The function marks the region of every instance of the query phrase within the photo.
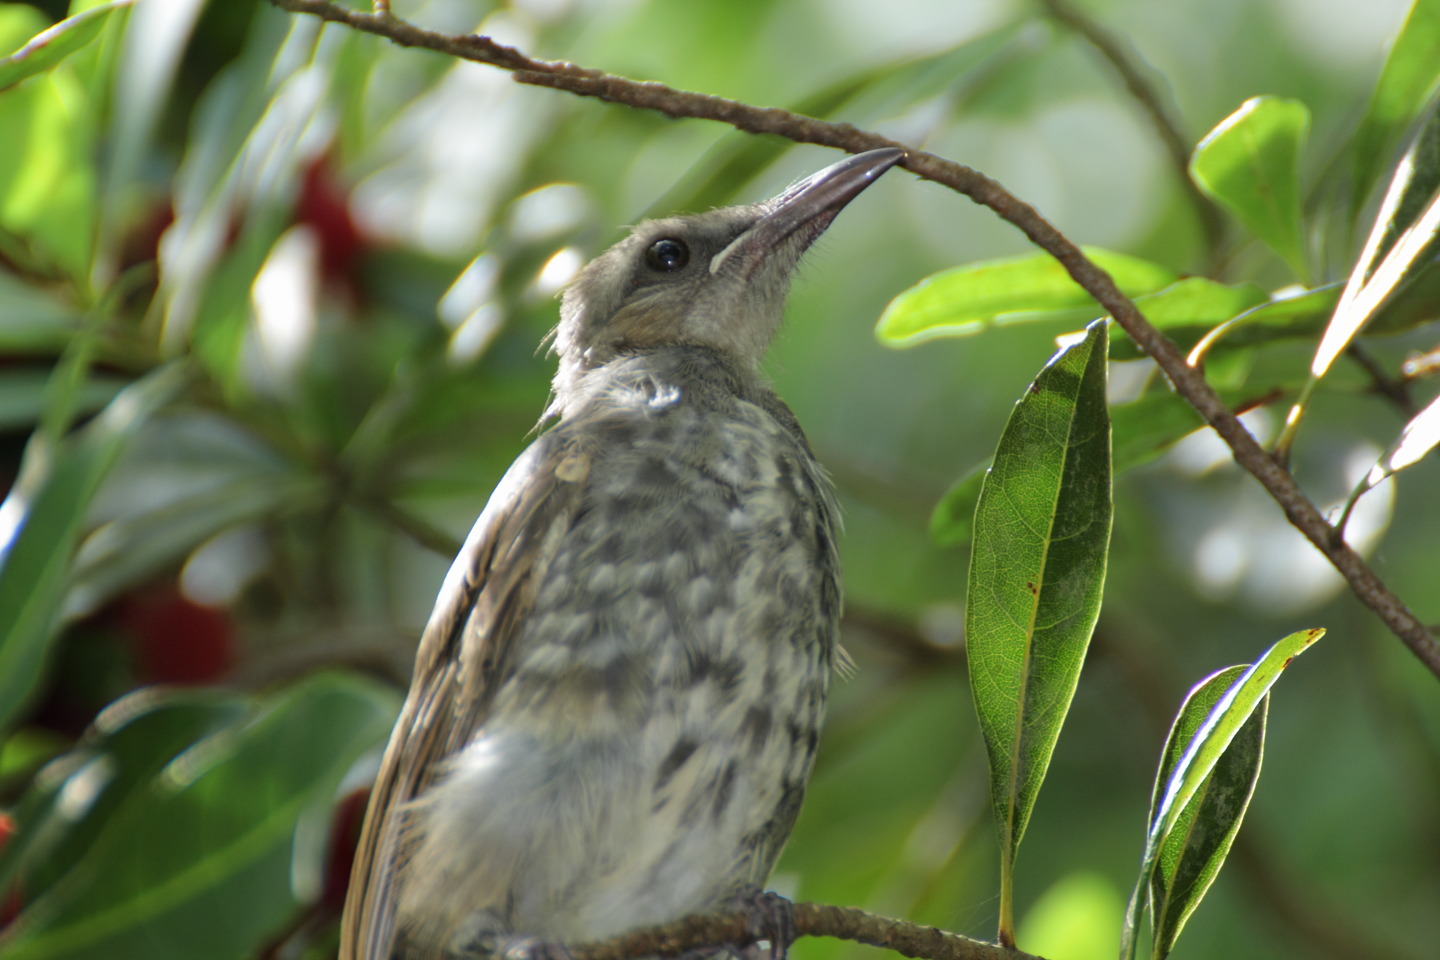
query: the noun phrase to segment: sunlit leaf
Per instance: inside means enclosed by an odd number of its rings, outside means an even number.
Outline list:
[[[1102,312],[1091,296],[1070,278],[1062,266],[1046,253],[1032,255],[973,263],[936,274],[897,296],[882,313],[876,332],[881,342],[891,346],[907,346],[933,337],[973,335],[999,323],[1063,319],[1083,323]],[[1177,280],[1175,272],[1146,260],[1094,248],[1083,248],[1087,256],[1111,276],[1123,292],[1132,297],[1160,290]]]
[[[1253,234],[1283,257],[1302,279],[1309,275],[1301,222],[1299,156],[1310,122],[1309,108],[1297,101],[1268,96],[1251,98],[1216,127],[1196,147],[1190,166],[1193,179],[1205,192],[1236,216]]]
[[[0,94],[0,130],[4,130],[4,147],[0,151],[0,228],[9,233],[33,272],[65,275],[80,282],[87,280],[93,245],[96,196],[95,151],[97,115],[83,88],[72,74],[60,69]]]
[[[18,51],[0,60],[0,92],[27,78],[48,70],[88,44],[98,36],[110,15],[118,9],[130,6],[133,0],[115,0],[101,6],[92,8],[58,23],[34,37]]]
[[[1269,698],[1267,694],[1237,733],[1193,798],[1187,803],[1160,848],[1151,887],[1151,907],[1155,932],[1151,955],[1161,959],[1171,951],[1187,919],[1198,906],[1222,866],[1240,826],[1260,773]],[[1218,672],[1191,690],[1167,738],[1152,800],[1152,812],[1160,800],[1161,792],[1195,734],[1234,681],[1247,669],[1238,665]]]
[[[1366,244],[1350,276],[1313,361],[1310,372],[1317,378],[1325,376],[1335,359],[1400,290],[1432,267],[1437,247],[1436,236],[1440,226],[1440,109],[1432,109],[1431,115],[1415,137],[1397,167]],[[1433,317],[1433,304],[1427,304]]]
[[[1393,43],[1364,115],[1351,141],[1354,164],[1352,211],[1359,212],[1384,164],[1389,162],[1393,149],[1401,134],[1440,85],[1440,58],[1435,57],[1440,45],[1440,4],[1432,0],[1415,0],[1400,32]]]
[[[1229,285],[1201,277],[1188,277],[1180,280],[1155,293],[1136,298],[1135,303],[1149,322],[1183,347],[1194,342],[1206,333],[1267,300],[1264,290],[1252,283]],[[1118,337],[1112,342],[1110,354],[1113,359],[1131,359],[1141,356],[1141,352],[1128,337]]]
[[[1342,284],[1334,283],[1310,290],[1289,292],[1244,311],[1225,323],[1206,331],[1198,338],[1190,331],[1172,330],[1169,335],[1183,348],[1192,348],[1187,361],[1197,366],[1213,351],[1220,348],[1246,347],[1286,339],[1310,339],[1321,332],[1339,300]]]
[[[998,444],[994,463],[983,484],[976,515],[966,614],[967,648],[971,687],[988,753],[992,801],[1001,847],[1001,934],[1013,936],[1012,875],[1014,859],[1071,700],[1099,609],[1105,574],[1112,513],[1109,421],[1106,409],[1106,322],[1092,323],[1085,338],[1054,357],[1017,404]]]
[[[1223,755],[1286,668],[1302,652],[1324,635],[1325,630],[1316,628],[1296,632],[1278,641],[1236,679],[1216,702],[1171,768],[1152,808],[1141,867],[1131,899],[1122,936],[1121,960],[1127,960],[1135,955],[1141,912],[1161,851],[1187,807],[1199,792]]]
[[[1361,496],[1386,479],[1418,462],[1440,445],[1440,397],[1436,397],[1407,423],[1399,439],[1371,470],[1356,488],[1348,500],[1336,527],[1343,532],[1353,509]]]

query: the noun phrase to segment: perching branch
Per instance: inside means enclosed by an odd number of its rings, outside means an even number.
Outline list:
[[[1440,642],[1329,524],[1280,463],[1264,450],[1172,342],[1147,321],[1131,300],[1122,294],[1110,276],[1086,258],[1075,245],[1031,207],[976,170],[845,124],[832,124],[777,108],[763,108],[704,94],[679,91],[657,83],[635,81],[561,61],[538,60],[483,36],[448,36],[419,28],[387,14],[365,14],[325,0],[270,0],[282,9],[316,16],[385,37],[400,45],[421,47],[509,70],[517,81],[659,112],[671,117],[718,120],[745,132],[774,134],[796,141],[856,152],[883,147],[899,147],[908,151],[901,165],[923,178],[945,185],[992,210],[1057,259],[1076,282],[1096,299],[1144,352],[1153,358],[1175,387],[1228,444],[1237,463],[1253,475],[1280,506],[1291,524],[1309,539],[1344,577],[1354,594],[1371,609],[1432,673],[1440,679]]]
[[[796,935],[823,936],[854,941],[894,951],[904,956],[929,960],[1041,960],[1031,954],[914,923],[878,916],[859,909],[801,902],[793,904]],[[656,927],[632,932],[601,942],[567,947],[574,960],[631,960],[646,956],[677,957],[696,948],[722,943],[741,946],[753,943],[758,938],[747,914],[742,913],[694,916]]]

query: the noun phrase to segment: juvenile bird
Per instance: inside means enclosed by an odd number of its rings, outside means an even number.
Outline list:
[[[341,960],[486,957],[524,938],[561,943],[593,940],[695,913],[737,906],[760,890],[792,827],[811,769],[823,715],[841,607],[837,504],[794,416],[757,370],[780,321],[790,278],[803,253],[843,207],[904,155],[886,148],[844,159],[762,203],[646,222],[584,269],[564,293],[554,345],[560,359],[548,415],[557,421],[517,459],[495,490],[447,575],[420,644],[412,685],[384,756],[365,821],[342,924]]]

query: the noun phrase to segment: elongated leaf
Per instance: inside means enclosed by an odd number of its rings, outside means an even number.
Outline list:
[[[53,960],[103,957],[118,960],[173,956],[203,960],[252,956],[296,908],[292,880],[296,825],[302,814],[328,803],[341,777],[359,755],[382,740],[394,716],[394,699],[369,681],[322,674],[260,704],[259,709],[182,752],[124,798],[78,864],[21,915],[3,943],[6,960]]]
[[[1309,109],[1301,102],[1268,96],[1250,99],[1206,136],[1197,147],[1191,161],[1191,175],[1200,188],[1236,216],[1258,238],[1282,256],[1302,279],[1310,276],[1301,225],[1299,154],[1310,123]]]
[[[144,787],[176,754],[246,712],[241,698],[208,690],[162,690],[148,688],[123,697],[102,712],[78,748],[48,764],[12,812],[17,828],[13,839],[0,850],[0,889],[8,889],[16,871],[23,872],[22,886],[29,901],[42,896],[85,855],[112,814],[131,793]]]
[[[187,556],[216,534],[271,515],[282,506],[313,502],[323,495],[321,481],[311,475],[256,470],[221,486],[178,500],[164,507],[117,519],[97,529],[81,545],[75,559],[70,593],[67,602],[67,615],[92,611],[126,589],[140,583]]]
[[[977,507],[966,616],[970,681],[989,760],[992,801],[1002,850],[1001,937],[1013,936],[1012,871],[1015,856],[1069,706],[1100,606],[1112,515],[1109,418],[1106,409],[1106,323],[1099,320],[1091,325],[1085,338],[1054,357],[1016,405],[1000,441]]]
[[[1310,339],[1321,332],[1339,300],[1342,284],[1334,283],[1301,292],[1291,293],[1271,299],[1241,313],[1225,323],[1206,332],[1197,338],[1185,330],[1171,330],[1168,335],[1184,348],[1192,348],[1188,360],[1193,365],[1198,365],[1214,350],[1225,347],[1236,348],[1289,339]]]
[[[0,93],[0,131],[4,131],[0,155],[0,242],[4,243],[6,259],[14,260],[23,269],[44,274],[61,273],[75,280],[78,288],[84,291],[93,252],[96,193],[97,112],[86,91],[69,71],[59,70],[31,79],[22,85]]]
[[[1190,404],[1177,394],[1167,391],[1153,391],[1140,399],[1111,407],[1112,429],[1112,470],[1116,474],[1148,462],[1205,423]],[[930,517],[929,531],[934,542],[943,546],[955,546],[969,541],[973,533],[976,508],[985,476],[993,461],[986,460],[961,477],[939,500]],[[1232,406],[1240,398],[1231,392],[1223,392],[1222,397]]]
[[[1437,248],[1436,235],[1440,228],[1440,109],[1435,108],[1410,145],[1393,177],[1363,251],[1349,277],[1343,293],[1313,361],[1311,371],[1316,378],[1324,377],[1335,359],[1390,300],[1431,265]],[[1433,303],[1426,303],[1429,315],[1433,316]]]
[[[1151,904],[1154,932],[1152,956],[1158,959],[1168,956],[1188,918],[1198,906],[1224,862],[1240,826],[1260,773],[1269,698],[1268,693],[1242,727],[1180,815],[1161,846],[1151,884]],[[1192,690],[1177,717],[1166,743],[1152,798],[1152,814],[1175,767],[1193,737],[1216,704],[1247,668],[1242,665],[1219,671]]]
[[[1348,500],[1336,527],[1343,532],[1356,503],[1366,492],[1396,473],[1418,462],[1433,450],[1440,446],[1440,397],[1436,397],[1408,422],[1399,438],[1359,484]]]
[[[1182,438],[1204,425],[1204,420],[1184,398],[1167,390],[1152,392],[1133,402],[1113,406],[1110,411],[1112,419],[1114,469],[1117,473],[1152,460]]]
[[[1228,285],[1201,277],[1188,277],[1180,280],[1155,293],[1136,298],[1136,304],[1148,320],[1183,348],[1196,342],[1210,331],[1268,300],[1265,291],[1253,283]],[[1110,354],[1113,359],[1135,359],[1143,354],[1127,337],[1118,337],[1111,343]]]
[[[20,431],[33,428],[40,419],[43,408],[42,399],[47,371],[16,370],[7,372],[0,380],[0,431]],[[88,378],[80,385],[75,412],[81,415],[90,414],[104,407],[118,392],[125,382],[112,377]]]
[[[1325,634],[1324,628],[1297,631],[1278,641],[1232,683],[1210,711],[1175,763],[1152,810],[1140,872],[1132,895],[1124,929],[1120,955],[1123,960],[1134,957],[1144,892],[1149,888],[1162,847],[1175,829],[1185,809],[1199,792],[1222,756],[1286,668],[1302,652]]]
[[[1407,423],[1400,439],[1386,456],[1383,465],[1388,475],[1409,467],[1440,445],[1440,397],[1436,397]]]
[[[130,6],[133,0],[117,0],[92,8],[58,23],[34,37],[18,51],[0,60],[0,92],[27,78],[50,69],[94,40],[112,13],[119,8]]]
[[[1435,54],[1440,47],[1440,3],[1435,0],[1416,0],[1391,48],[1364,115],[1352,139],[1355,166],[1351,207],[1357,213],[1403,132],[1440,84],[1440,60]]]
[[[49,293],[24,282],[0,266],[0,316],[5,319],[0,325],[0,351],[12,356],[39,353],[48,355],[63,348],[81,326],[81,319],[78,312]],[[5,175],[4,160],[0,158],[0,176]]]
[[[1101,309],[1049,254],[1033,255],[979,262],[937,273],[901,294],[889,304],[879,320],[876,333],[881,342],[891,346],[907,346],[940,336],[971,336],[997,324],[1026,321],[1066,319],[1078,323],[1094,318]],[[1177,280],[1175,272],[1149,261],[1088,246],[1083,252],[1112,277],[1123,292],[1132,297],[1157,291]]]
[[[1295,658],[1324,635],[1325,629],[1316,628],[1296,632],[1278,641],[1235,682],[1218,703],[1177,764],[1152,820],[1152,836],[1160,840],[1171,831],[1184,805],[1188,804],[1223,752],[1261,700]]]
[[[985,478],[993,461],[987,460],[966,473],[942,496],[932,513],[929,525],[930,535],[935,542],[947,546],[957,545],[968,541],[972,535],[975,510]]]
[[[0,517],[6,521],[3,564],[0,568],[0,729],[4,729],[15,716],[39,677],[48,643],[65,592],[67,567],[79,535],[85,511],[99,485],[129,441],[152,412],[172,397],[186,379],[183,366],[163,367],[120,392],[104,411],[75,437],[66,441],[36,490],[17,486],[0,509]]]

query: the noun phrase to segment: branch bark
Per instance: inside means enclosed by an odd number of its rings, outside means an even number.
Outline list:
[[[976,170],[843,123],[835,124],[776,108],[762,108],[714,96],[676,90],[659,83],[636,81],[562,61],[539,60],[486,37],[445,35],[416,27],[387,13],[362,13],[325,0],[271,0],[279,9],[312,15],[383,37],[403,46],[420,47],[511,71],[516,81],[662,113],[671,117],[716,120],[746,132],[774,134],[792,140],[856,152],[883,147],[898,147],[908,152],[901,165],[922,178],[942,184],[991,209],[1058,260],[1076,282],[1096,299],[1144,352],[1155,360],[1177,391],[1199,412],[1230,448],[1237,463],[1251,473],[1282,509],[1288,520],[1328,559],[1354,592],[1438,679],[1440,675],[1440,641],[1343,539],[1306,496],[1285,467],[1266,452],[1168,338],[1148,322],[1131,300],[1122,294],[1110,276],[1085,257],[1080,249],[1031,207]]]
[[[823,936],[854,941],[898,952],[903,956],[928,960],[1042,960],[1034,955],[902,920],[879,916],[859,909],[801,902],[793,904],[796,934],[800,936]],[[567,946],[574,960],[630,960],[647,956],[676,957],[696,948],[718,944],[741,946],[753,943],[757,939],[749,917],[744,913],[694,916],[657,927],[631,932],[602,942]]]

